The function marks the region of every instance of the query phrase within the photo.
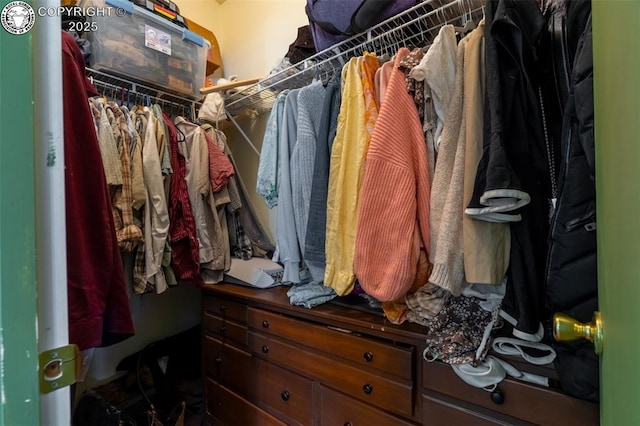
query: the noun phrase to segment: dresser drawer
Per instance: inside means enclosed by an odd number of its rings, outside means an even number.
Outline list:
[[[476,426],[533,426],[533,425],[503,416],[499,418],[483,413],[476,412],[461,405],[441,400],[424,395],[422,399],[423,415],[423,426],[449,426],[453,425]]]
[[[320,426],[341,426],[345,425],[354,426],[411,426],[412,424],[385,412],[374,408],[347,395],[338,392],[321,385],[320,408]]]
[[[273,336],[249,331],[249,347],[251,351],[272,362],[291,369],[295,369],[347,394],[374,405],[408,416],[413,416],[413,387],[411,381],[393,380],[368,370],[361,369],[344,364],[337,359],[328,358],[306,348],[287,343]]]
[[[211,313],[227,319],[232,319],[242,324],[246,324],[247,318],[247,307],[245,304],[214,296],[205,296],[203,299],[205,313]]]
[[[346,359],[361,365],[373,368],[407,379],[412,379],[412,371],[413,350],[370,338],[361,337],[355,333],[338,331],[324,326],[316,325],[256,308],[248,308],[248,322],[250,327],[261,330],[267,333],[277,335],[287,339]]]
[[[513,417],[525,420],[532,423],[548,426],[595,426],[599,424],[598,405],[567,396],[557,391],[509,379],[505,380],[499,384],[497,390],[503,395],[503,404],[494,403],[491,398],[491,393],[471,386],[463,382],[453,371],[449,365],[437,362],[423,362],[423,385],[425,389],[431,390]]]
[[[245,394],[253,386],[255,366],[255,359],[248,353],[228,345],[224,344],[220,341],[211,337],[207,336],[204,339],[204,354],[203,358],[205,374],[217,382],[233,388],[238,391]]]
[[[276,426],[286,426],[286,424],[275,417],[257,407],[230,390],[208,379],[206,382],[207,392],[207,409],[209,414],[215,418],[214,424],[219,424],[231,426],[245,425]]]
[[[225,319],[217,315],[205,314],[204,317],[204,327],[205,333],[226,341],[229,340],[243,346],[247,346],[247,327]]]
[[[256,375],[253,380],[253,387],[256,398],[296,421],[301,425],[306,426],[313,424],[313,381],[290,371],[262,360],[256,360],[257,367],[254,371]]]

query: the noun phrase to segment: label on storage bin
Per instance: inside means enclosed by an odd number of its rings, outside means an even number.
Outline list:
[[[159,51],[168,55],[171,55],[171,35],[156,28],[152,27],[148,25],[145,25],[145,46],[155,50]]]

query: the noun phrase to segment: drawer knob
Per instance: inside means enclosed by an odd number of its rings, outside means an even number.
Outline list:
[[[287,391],[283,391],[281,394],[281,399],[286,402],[287,401],[288,401],[290,397],[290,393]]]
[[[503,394],[498,388],[491,393],[491,400],[496,404],[500,405],[504,403],[504,399],[505,399]]]
[[[220,330],[220,333],[224,334],[227,330],[228,329],[224,326],[221,326],[219,330]]]
[[[270,349],[268,345],[263,345],[262,350],[263,353],[268,353]]]
[[[269,324],[268,320],[264,320],[262,323],[262,325],[264,328],[268,328],[269,326]]]
[[[365,361],[370,362],[373,360],[373,354],[370,352],[365,352],[363,355],[363,359],[364,357]]]
[[[373,390],[373,386],[369,384],[365,384],[362,389],[367,394],[371,394]]]
[[[214,361],[216,365],[220,365],[222,362],[222,358],[220,357],[216,357]]]
[[[225,305],[221,305],[220,308],[221,312],[222,310],[223,312],[227,310],[227,306]]]
[[[353,426],[353,424],[349,421],[347,422],[345,422],[343,426]]]

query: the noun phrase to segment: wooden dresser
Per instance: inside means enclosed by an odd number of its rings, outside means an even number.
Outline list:
[[[205,286],[203,297],[203,328],[204,374],[209,424],[237,426],[289,425],[374,426],[424,425],[443,426],[535,425],[552,426],[592,426],[598,424],[598,405],[565,396],[554,389],[543,388],[514,380],[504,380],[493,393],[471,387],[458,378],[449,366],[438,362],[430,363],[423,360],[424,328],[414,324],[391,325],[382,316],[330,303],[312,309],[290,306],[285,287],[263,290],[228,284]],[[528,367],[518,363],[519,369]]]

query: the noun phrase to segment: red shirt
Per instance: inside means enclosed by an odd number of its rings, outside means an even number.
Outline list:
[[[73,37],[62,31],[62,45],[65,183],[67,250],[69,326],[70,343],[79,345],[80,350],[113,344],[133,335],[134,330],[120,252],[118,247],[108,191],[98,141],[89,107],[88,96],[98,94],[86,78],[83,57]]]
[[[196,228],[188,193],[187,184],[185,179],[186,169],[185,158],[179,153],[177,136],[179,132],[169,117],[163,113],[163,117],[169,132],[170,161],[173,172],[170,183],[169,209],[170,225],[169,231],[171,246],[173,272],[179,280],[190,282],[202,286],[204,282],[200,274],[199,245],[196,235]]]

